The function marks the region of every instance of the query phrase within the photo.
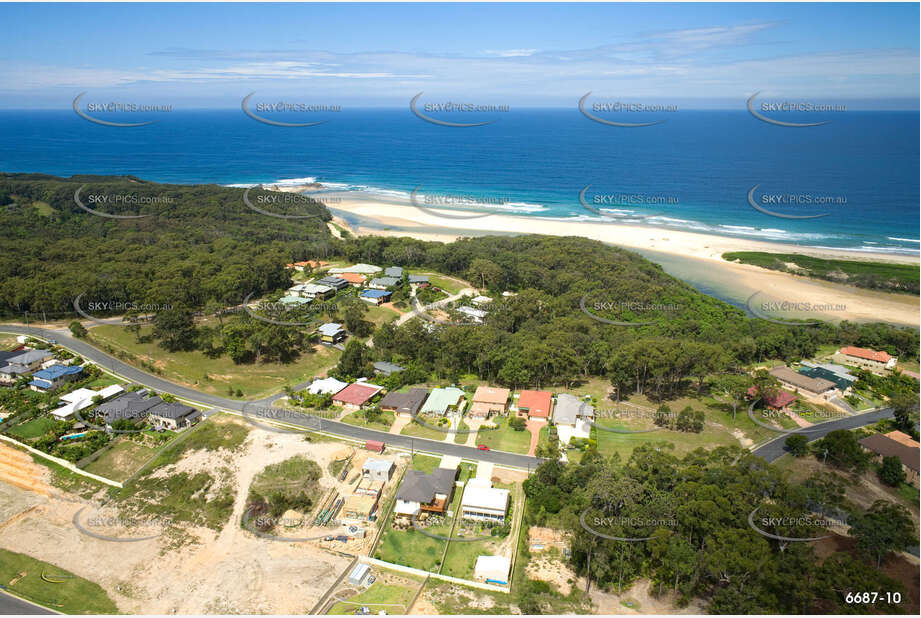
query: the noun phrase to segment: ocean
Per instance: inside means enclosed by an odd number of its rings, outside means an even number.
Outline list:
[[[345,110],[324,115],[324,125],[291,128],[266,125],[249,118],[240,110],[178,110],[154,115],[156,124],[131,128],[102,126],[78,117],[72,110],[0,111],[0,171],[56,174],[127,174],[158,182],[236,185],[319,182],[328,190],[432,207],[440,203],[531,216],[628,223],[809,246],[917,255],[919,248],[919,113],[851,111],[828,114],[828,125],[803,128],[780,127],[757,120],[745,110],[683,111],[661,114],[665,122],[650,127],[613,127],[587,119],[575,106],[571,109],[530,109],[496,113],[491,124],[477,127],[447,127],[425,122],[406,109]]]

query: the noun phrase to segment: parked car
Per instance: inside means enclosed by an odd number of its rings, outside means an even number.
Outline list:
[[[477,446],[478,450],[485,451],[489,451],[490,449],[487,445],[481,444]]]

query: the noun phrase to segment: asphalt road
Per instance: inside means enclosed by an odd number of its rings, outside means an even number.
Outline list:
[[[753,451],[754,455],[764,458],[767,462],[773,462],[786,453],[785,444],[786,438],[795,433],[801,433],[807,436],[810,441],[818,440],[834,430],[845,429],[849,430],[874,423],[882,418],[890,418],[894,415],[891,407],[877,410],[811,426],[807,431],[799,431],[783,434],[779,434],[777,438],[759,447]]]
[[[23,600],[0,590],[0,615],[53,615],[58,613],[53,611]]]
[[[135,368],[82,341],[71,336],[69,330],[47,329],[14,325],[0,324],[0,332],[29,335],[47,339],[54,339],[57,343],[131,381],[151,388],[158,392],[169,393],[181,398],[217,408],[243,413],[246,418],[273,417],[274,412],[267,405],[283,393],[250,402],[233,400],[205,393],[177,384]],[[532,456],[496,451],[481,451],[475,448],[439,441],[387,433],[331,420],[297,414],[284,415],[284,422],[359,440],[376,440],[391,446],[490,462],[501,465],[533,470],[541,461]],[[274,429],[273,425],[263,424],[266,429]]]

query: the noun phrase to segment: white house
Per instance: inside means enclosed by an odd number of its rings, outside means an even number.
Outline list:
[[[477,581],[502,585],[508,585],[509,576],[511,563],[509,558],[502,556],[492,556],[482,555],[477,558],[475,567],[474,578]]]
[[[340,381],[331,377],[315,380],[307,389],[310,394],[327,394],[334,395],[348,386],[348,383]]]
[[[481,482],[472,480],[467,483],[462,499],[461,508],[461,516],[466,519],[489,522],[504,522],[508,509],[510,494],[509,490],[494,488]]]

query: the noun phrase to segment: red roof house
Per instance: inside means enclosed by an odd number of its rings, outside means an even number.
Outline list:
[[[548,391],[543,391],[523,390],[518,400],[518,413],[520,417],[526,415],[532,419],[549,419],[552,405],[552,394]]]
[[[798,399],[796,395],[783,390],[779,390],[772,395],[770,395],[765,397],[765,405],[769,408],[776,410],[782,410]],[[749,398],[755,396],[757,391],[756,387],[753,386],[748,389]]]
[[[881,363],[888,363],[892,358],[889,354],[884,351],[880,351],[852,346],[848,346],[841,348],[840,353],[845,355]]]
[[[359,408],[384,388],[373,384],[363,383],[353,383],[348,386],[333,396],[333,402],[349,408]]]

